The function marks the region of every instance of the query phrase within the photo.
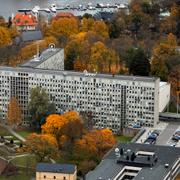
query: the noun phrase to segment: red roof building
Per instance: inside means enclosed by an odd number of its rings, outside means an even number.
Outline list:
[[[37,26],[38,22],[37,23],[37,19],[34,15],[30,14],[27,14],[17,13],[13,19],[12,21],[13,25],[15,25],[16,26],[18,30],[24,31],[35,30]]]

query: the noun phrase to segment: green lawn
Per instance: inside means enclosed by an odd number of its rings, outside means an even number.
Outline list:
[[[7,176],[0,176],[0,180],[30,180],[33,176],[32,175],[20,174],[19,175]]]
[[[175,105],[172,101],[169,106],[169,112],[176,113],[177,112],[177,108],[176,103]],[[180,108],[179,111],[180,113]],[[166,111],[167,111],[167,110],[166,109]]]
[[[35,171],[34,173],[30,170],[28,170],[28,173],[26,169],[21,169],[19,170],[17,175],[7,176],[1,176],[0,174],[0,180],[29,180],[34,177],[35,177]]]
[[[17,130],[16,132],[20,135],[25,138],[27,138],[28,135],[32,133],[32,131],[24,130]]]
[[[4,127],[0,126],[0,136],[10,136],[11,135]]]
[[[115,136],[116,140],[120,142],[130,142],[132,139],[132,137],[122,136]]]
[[[35,169],[37,162],[35,158],[35,156],[29,155],[21,157],[17,157],[11,161],[13,165],[14,163],[15,166],[19,166],[22,167],[22,166],[26,167],[28,163],[28,166],[34,168]]]

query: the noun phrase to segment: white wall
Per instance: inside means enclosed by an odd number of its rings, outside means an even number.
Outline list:
[[[170,84],[166,82],[160,82],[159,95],[159,112],[163,112],[168,104],[170,100]]]

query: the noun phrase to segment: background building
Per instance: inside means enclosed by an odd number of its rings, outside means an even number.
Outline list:
[[[91,113],[95,123],[94,126],[98,128],[110,128],[115,132],[119,132],[120,129],[125,126],[132,126],[136,124],[143,126],[152,127],[158,123],[159,117],[159,112],[167,105],[169,98],[169,85],[164,86],[160,86],[160,82],[159,78],[151,77],[125,76],[91,73],[86,72],[88,71],[80,72],[64,71],[64,50],[53,48],[51,47],[43,52],[39,55],[16,68],[10,67],[0,67],[0,114],[3,119],[6,119],[7,109],[10,98],[14,96],[17,98],[22,108],[25,119],[28,117],[28,103],[31,89],[35,87],[39,86],[45,89],[49,96],[51,101],[55,103],[57,113],[62,113],[70,110],[74,110],[81,112]],[[168,98],[163,98],[164,95]]]
[[[55,46],[54,44],[50,44],[50,47],[40,53],[38,51],[36,55],[31,59],[20,65],[20,67],[36,68],[43,69],[60,70],[64,70],[64,49],[55,48],[54,46]]]
[[[13,25],[17,27],[17,30],[22,31],[27,31],[36,30],[38,23],[37,18],[33,15],[30,13],[26,14],[22,13],[17,13],[13,19],[12,21]]]

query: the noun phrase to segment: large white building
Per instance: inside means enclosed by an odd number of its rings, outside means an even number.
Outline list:
[[[117,132],[123,126],[128,126],[136,123],[145,126],[153,127],[157,124],[159,113],[159,104],[160,82],[159,78],[151,77],[124,76],[90,73],[86,71],[82,72],[83,73],[77,72],[56,70],[42,69],[30,67],[0,67],[0,113],[2,118],[6,119],[7,109],[9,99],[13,96],[17,97],[22,108],[25,116],[28,116],[28,112],[27,107],[31,89],[37,86],[44,88],[49,95],[51,101],[55,103],[57,112],[61,113],[70,110],[75,110],[79,112],[91,112],[95,121],[95,126],[101,128],[108,127]]]

